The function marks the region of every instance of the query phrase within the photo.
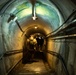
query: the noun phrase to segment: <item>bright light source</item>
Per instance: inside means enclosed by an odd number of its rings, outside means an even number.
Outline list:
[[[32,19],[35,20],[38,18],[35,16],[33,16]]]
[[[37,27],[34,28],[37,29]]]

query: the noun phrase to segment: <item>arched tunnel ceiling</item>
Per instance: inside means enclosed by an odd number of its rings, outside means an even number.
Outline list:
[[[54,30],[60,26],[71,13],[72,11],[75,7],[72,5],[66,0],[62,0],[63,1],[63,5],[61,1],[61,0],[35,0],[37,1],[36,4],[36,14],[38,18],[36,21],[33,21],[32,18],[32,6],[29,0],[1,0],[0,5],[1,3],[0,11],[1,9],[0,14],[2,17],[2,30],[3,32],[6,46],[8,47],[7,50],[10,49],[10,50],[13,49],[22,49],[22,45],[23,37],[21,37],[22,34],[17,25],[15,21],[14,20],[9,23],[7,23],[7,21],[10,16],[10,14],[15,14],[17,17],[17,19],[20,25],[25,32],[25,34],[29,34],[28,35],[32,34],[32,30],[33,32],[33,33],[38,31],[36,30],[32,27],[33,28],[29,29],[30,26],[37,25],[39,27],[38,32],[45,33],[43,34],[48,33],[49,33],[53,30]],[[70,6],[70,10],[69,8]],[[65,19],[64,17],[65,15]],[[28,29],[30,30],[27,30]]]
[[[42,18],[45,22],[48,22],[50,25],[53,25],[51,26],[52,27],[52,29],[55,29],[62,24],[62,20],[61,20],[62,19],[57,9],[56,8],[51,2],[50,5],[49,4],[47,4],[48,2],[47,3],[44,3],[43,1],[38,0],[36,3],[35,6],[36,7],[36,14],[37,14],[37,17]],[[16,3],[16,2],[14,2],[7,8],[6,13],[9,13],[9,12],[15,14],[18,17],[18,20],[20,20],[21,21],[22,19],[25,18],[25,21],[26,21],[27,17],[29,17],[30,16],[30,18],[32,17],[32,6],[31,3],[29,1],[23,1],[23,2],[20,2],[20,3],[18,2]],[[18,5],[15,5],[16,4],[18,3]],[[14,8],[13,5],[15,5]],[[13,8],[12,8],[13,7]],[[45,12],[46,11],[46,12]]]
[[[37,17],[39,18],[48,24],[52,29],[53,30],[54,30],[59,27],[62,23],[63,21],[63,17],[62,19],[63,15],[62,17],[61,12],[59,12],[59,9],[53,4],[54,2],[52,4],[51,0],[45,0],[47,1],[41,0],[36,0],[36,5],[35,3]],[[21,23],[25,22],[25,24],[28,18],[29,20],[32,16],[32,6],[29,0],[15,0],[17,1],[13,0],[9,3],[11,4],[8,3],[7,7],[5,7],[3,11],[4,11],[5,15],[7,14],[7,15],[11,14],[15,14],[17,16],[18,20],[21,24],[22,27],[23,24]],[[9,27],[11,31],[12,25],[8,25],[11,27]],[[9,0],[5,1],[7,2]],[[8,17],[7,20],[9,17],[8,15]],[[14,26],[16,25],[15,23]],[[9,24],[11,24],[10,22]]]

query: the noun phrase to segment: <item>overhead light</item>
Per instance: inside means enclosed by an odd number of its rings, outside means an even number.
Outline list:
[[[35,27],[36,30],[38,27]]]
[[[36,3],[32,4],[32,18],[33,20],[37,20],[36,11],[35,4]]]
[[[14,14],[10,14],[10,16],[7,21],[8,23],[13,20],[14,20],[21,31],[21,32],[25,33],[24,32],[21,27],[18,21],[17,22],[17,18]]]
[[[33,16],[32,19],[35,20],[38,18],[35,16]]]
[[[10,14],[10,16],[7,22],[9,23],[9,22],[13,20],[14,21],[18,20],[17,19],[17,18],[14,14]]]

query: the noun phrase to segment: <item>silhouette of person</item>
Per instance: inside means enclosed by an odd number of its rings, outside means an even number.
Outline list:
[[[38,49],[42,49],[42,47],[44,43],[44,38],[39,36],[39,37],[36,38],[38,47],[40,48]]]

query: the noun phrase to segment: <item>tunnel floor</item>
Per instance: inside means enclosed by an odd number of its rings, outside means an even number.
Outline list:
[[[46,62],[42,59],[39,57],[38,59],[38,57],[34,59],[33,60],[26,63],[27,64],[22,64],[22,61],[19,62],[16,66],[8,75],[56,75],[54,71],[53,73],[52,71],[47,63],[48,62]]]

